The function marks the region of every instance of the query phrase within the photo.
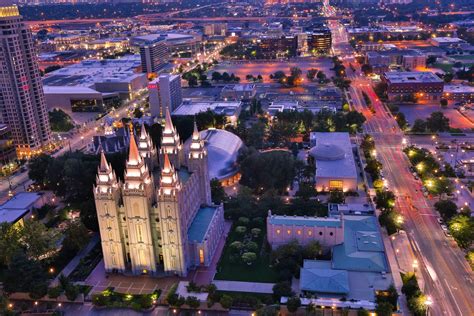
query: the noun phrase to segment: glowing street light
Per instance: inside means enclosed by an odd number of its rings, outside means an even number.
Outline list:
[[[412,265],[412,266],[414,270],[415,273],[416,271],[419,266],[418,261],[415,259]]]

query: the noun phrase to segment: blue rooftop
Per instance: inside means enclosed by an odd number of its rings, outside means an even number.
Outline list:
[[[19,210],[25,210],[30,208],[34,203],[40,199],[41,195],[37,193],[29,192],[21,192],[12,197],[12,198],[0,206],[0,209]]]
[[[201,242],[203,241],[209,226],[217,210],[217,207],[204,207],[199,209],[188,231],[188,240],[191,242],[195,241],[196,242]]]
[[[269,217],[270,223],[276,225],[292,225],[296,226],[317,227],[341,227],[341,220],[338,218],[309,217],[299,216],[283,216],[273,215]]]
[[[333,263],[332,267],[335,269],[343,269],[351,271],[356,271],[377,272],[388,271],[382,240],[376,222],[376,217],[372,216],[344,216],[344,243],[333,248]]]
[[[301,268],[300,279],[300,289],[304,291],[308,291],[322,293],[346,294],[350,292],[348,271],[344,270],[337,270],[331,269],[331,265],[330,261],[319,261],[315,260],[307,261],[305,259],[303,268]]]

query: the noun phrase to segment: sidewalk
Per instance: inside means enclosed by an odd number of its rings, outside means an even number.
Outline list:
[[[51,285],[56,287],[59,283],[59,279],[60,275],[63,275],[67,277],[70,275],[79,264],[82,258],[84,258],[96,245],[99,241],[99,234],[97,233],[92,236],[92,237],[87,246],[85,247],[80,251],[78,253],[63,269],[56,277],[53,281]]]
[[[245,292],[251,293],[255,293],[272,294],[273,290],[274,283],[268,283],[248,282],[232,281],[216,280],[212,282],[216,286],[219,291]]]

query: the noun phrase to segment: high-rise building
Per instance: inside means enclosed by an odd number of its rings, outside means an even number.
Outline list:
[[[9,126],[14,144],[17,150],[18,157],[23,158],[40,153],[50,143],[51,137],[50,125],[43,92],[43,87],[37,61],[37,57],[30,30],[24,23],[16,6],[2,6],[0,12],[0,122]]]
[[[201,266],[209,266],[216,252],[224,231],[223,205],[213,205],[211,201],[207,151],[195,125],[188,156],[184,157],[178,135],[171,121],[169,111],[167,111],[160,156],[161,166],[157,164],[154,171],[149,161],[156,159],[155,151],[147,133],[143,128],[137,145],[134,136],[130,137],[130,149],[123,183],[119,182],[102,152],[94,193],[104,258],[106,272],[121,272],[130,271],[134,274],[150,274],[155,275],[161,272],[186,276],[190,268]],[[179,156],[183,161],[176,161]],[[168,138],[175,140],[170,142]]]
[[[163,69],[166,64],[167,64],[169,56],[169,51],[166,42],[166,36],[158,34],[151,34],[153,35],[148,35],[136,37],[132,40],[135,44],[139,45],[139,49],[141,58],[142,66],[142,71],[145,73],[156,73]]]
[[[330,52],[332,44],[332,38],[330,29],[326,27],[322,28],[315,29],[311,32],[307,34],[307,48],[309,52],[313,55],[327,54]]]
[[[167,107],[172,113],[182,102],[181,75],[162,74],[156,79],[150,82],[148,86],[149,92],[150,112],[153,117],[163,117]]]

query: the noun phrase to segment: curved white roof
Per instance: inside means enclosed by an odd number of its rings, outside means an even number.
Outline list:
[[[317,145],[310,149],[310,155],[314,157],[317,160],[329,161],[340,160],[344,158],[345,157],[345,153],[344,149],[334,144],[322,143],[318,143]]]
[[[200,136],[203,141],[208,152],[208,166],[210,179],[216,178],[220,180],[233,176],[238,171],[236,161],[237,163],[238,152],[244,145],[241,139],[236,135],[225,130],[217,129],[208,129],[200,132]],[[191,138],[189,138],[184,145],[186,156],[188,155]]]

